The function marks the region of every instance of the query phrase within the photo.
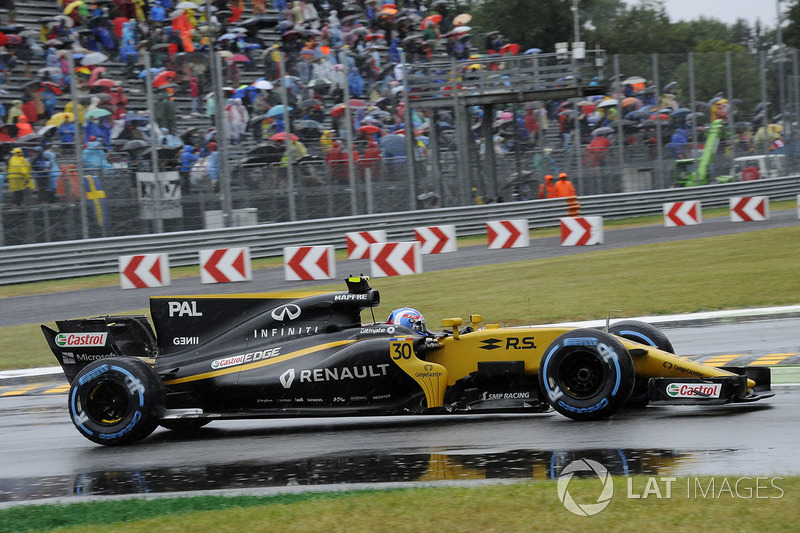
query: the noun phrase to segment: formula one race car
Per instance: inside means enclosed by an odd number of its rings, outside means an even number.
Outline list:
[[[379,305],[380,297],[363,276],[346,279],[348,291],[327,293],[152,297],[149,304],[155,331],[146,316],[111,316],[57,321],[58,332],[43,325],[41,329],[71,385],[67,405],[74,424],[86,438],[104,445],[127,444],[147,437],[159,425],[175,431],[191,431],[218,419],[245,418],[507,412],[545,412],[551,408],[574,420],[605,419],[627,405],[643,406],[650,401],[706,405],[752,401],[772,396],[768,367],[716,368],[676,356],[665,334],[647,323],[628,320],[598,329],[543,326],[518,328],[480,327],[481,317],[473,314],[467,327],[460,318],[443,320],[444,331],[436,334],[394,323],[362,323],[361,311]]]

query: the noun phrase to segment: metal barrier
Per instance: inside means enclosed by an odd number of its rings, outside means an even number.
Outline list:
[[[199,249],[249,246],[253,258],[282,256],[284,246],[303,245],[332,245],[343,249],[346,232],[377,228],[386,229],[391,239],[412,240],[414,227],[448,224],[456,225],[458,236],[484,234],[486,221],[519,218],[527,219],[531,228],[553,226],[568,213],[564,199],[549,199],[470,206],[331,218],[305,221],[130,236],[4,247],[0,259],[0,284],[9,284],[67,278],[118,272],[118,256],[145,253],[169,253],[171,266],[197,265]],[[800,175],[746,182],[678,189],[670,189],[580,197],[581,213],[585,215],[601,215],[609,219],[660,214],[664,202],[687,200],[701,200],[704,207],[728,206],[728,198],[733,196],[766,195],[773,200],[795,199],[800,191]]]

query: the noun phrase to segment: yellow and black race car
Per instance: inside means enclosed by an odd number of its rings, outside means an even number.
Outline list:
[[[627,320],[599,329],[542,326],[517,328],[482,325],[480,315],[472,315],[465,326],[460,318],[444,320],[444,332],[436,333],[401,323],[362,323],[362,311],[379,305],[380,297],[364,276],[347,278],[347,291],[326,293],[151,297],[150,302],[152,325],[146,316],[111,316],[57,321],[58,332],[43,325],[42,330],[71,385],[67,403],[73,423],[86,438],[104,445],[127,444],[147,437],[159,425],[175,431],[191,431],[217,419],[245,418],[507,412],[544,412],[553,409],[574,420],[606,419],[625,406],[644,406],[650,401],[705,405],[752,401],[772,396],[768,367],[715,368],[674,355],[667,336],[649,324]]]

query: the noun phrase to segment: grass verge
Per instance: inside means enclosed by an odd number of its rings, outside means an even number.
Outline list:
[[[516,325],[603,318],[609,309],[621,310],[620,316],[638,316],[796,304],[800,303],[800,279],[797,272],[797,259],[800,255],[800,226],[692,240],[653,244],[620,249],[598,250],[577,255],[451,270],[372,280],[373,286],[381,291],[382,303],[375,311],[375,318],[382,322],[393,308],[410,305],[419,308],[426,317],[430,328],[437,330],[443,317],[467,317],[471,313],[480,313],[489,324]],[[54,364],[38,324],[0,329],[0,369],[28,368]],[[342,284],[337,282],[320,290],[342,290]],[[371,321],[370,311],[364,311],[363,321]]]
[[[761,531],[790,531],[796,529],[796,510],[800,500],[800,477],[677,477],[670,483],[662,477],[613,477],[614,493],[607,507],[594,516],[578,516],[568,511],[560,501],[556,481],[539,481],[507,485],[490,485],[467,487],[439,487],[295,494],[270,496],[203,496],[191,498],[143,500],[137,499],[64,505],[25,506],[0,511],[0,520],[4,531],[75,531],[177,532],[234,531],[338,532],[497,531],[643,531],[652,530],[687,531],[701,527],[712,530],[743,531],[755,527]],[[573,478],[568,485],[569,494],[577,504],[595,503],[603,488],[598,478]]]

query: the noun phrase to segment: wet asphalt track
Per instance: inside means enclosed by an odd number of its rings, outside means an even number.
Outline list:
[[[0,427],[5,449],[0,478],[0,505],[57,498],[228,489],[282,489],[299,486],[493,479],[544,479],[556,477],[571,460],[591,457],[615,474],[693,475],[800,473],[800,454],[796,453],[800,388],[779,386],[777,397],[759,403],[712,408],[680,407],[650,407],[641,411],[624,411],[608,421],[578,424],[557,414],[452,416],[241,421],[213,423],[191,437],[180,437],[161,429],[138,445],[117,449],[98,447],[78,434],[67,416],[65,392],[0,397]],[[90,314],[112,313],[142,307],[150,294],[185,293],[191,291],[247,292],[299,288],[282,281],[281,269],[258,272],[251,284],[200,285],[198,280],[177,280],[168,290],[128,291],[112,288],[46,296],[1,300],[0,326]],[[800,362],[800,320],[788,318],[665,330],[680,355],[696,354],[701,360],[732,353],[753,361],[767,354],[785,354],[782,364]],[[798,224],[795,211],[776,212],[768,223],[733,224],[724,219],[712,219],[700,226],[685,228],[650,227],[607,231],[605,248],[719,234]],[[556,238],[534,240],[530,249],[488,251],[479,246],[459,250],[456,264],[461,267],[490,262],[521,260],[583,252],[587,249],[560,247]],[[456,262],[455,254],[425,258],[425,271],[451,268]],[[353,272],[368,271],[368,265],[353,261]],[[59,387],[59,382],[46,384],[47,388]]]

